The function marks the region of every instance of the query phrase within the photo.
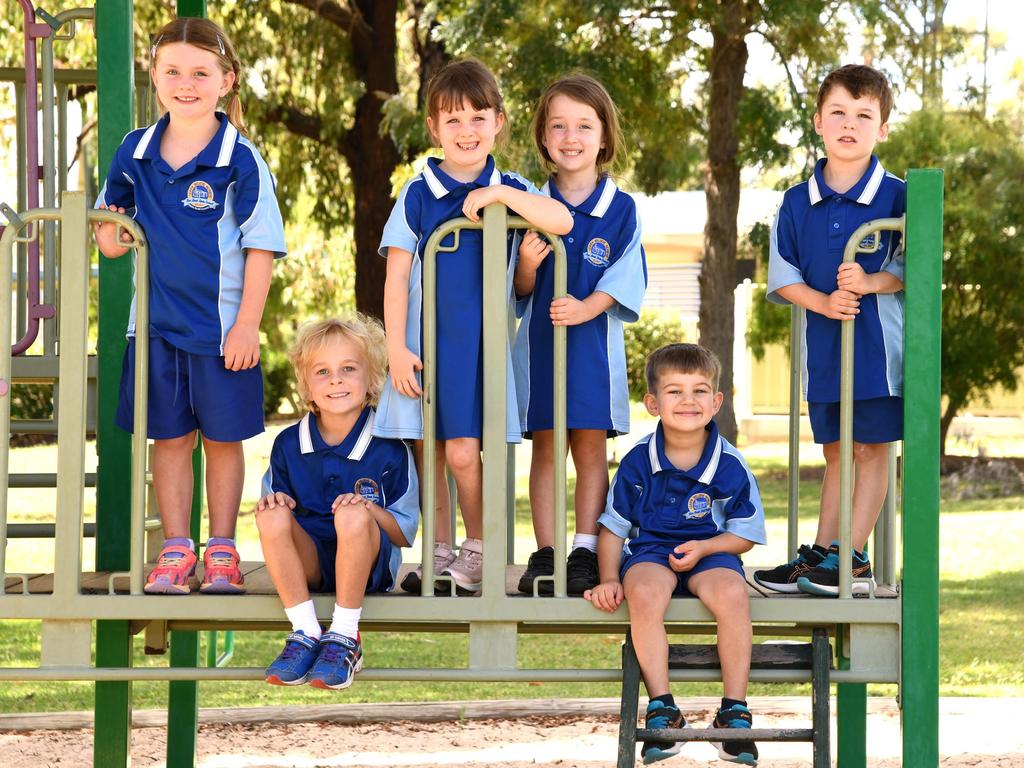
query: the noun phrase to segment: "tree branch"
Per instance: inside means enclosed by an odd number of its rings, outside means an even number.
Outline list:
[[[290,105],[272,103],[265,107],[264,113],[268,122],[280,123],[291,133],[315,141],[320,144],[339,151],[343,149],[345,134],[336,141],[332,141],[325,138],[322,133],[323,123],[321,116],[317,114],[310,114]]]
[[[301,6],[315,13],[326,21],[336,26],[350,34],[368,35],[372,32],[361,13],[354,12],[348,3],[341,3],[330,0],[285,0],[285,2]]]

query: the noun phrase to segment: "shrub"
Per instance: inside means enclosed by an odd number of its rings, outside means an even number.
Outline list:
[[[625,344],[628,386],[631,399],[640,400],[647,391],[645,376],[645,366],[648,355],[665,344],[687,341],[683,325],[676,313],[664,310],[644,309],[636,322],[625,325]]]

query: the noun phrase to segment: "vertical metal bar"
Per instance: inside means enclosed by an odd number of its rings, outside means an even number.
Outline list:
[[[788,476],[788,510],[787,543],[789,559],[795,559],[799,545],[799,522],[800,450],[801,388],[804,309],[794,304],[791,309],[790,330],[790,388],[789,411]]]
[[[68,192],[62,197],[61,222],[64,234],[61,258],[62,268],[60,355],[59,360],[59,394],[57,500],[55,539],[55,567],[53,591],[55,598],[67,599],[79,593],[82,564],[82,532],[84,497],[87,371],[88,291],[89,261],[85,196],[83,192]]]
[[[422,328],[422,389],[421,402],[423,429],[422,458],[423,469],[421,481],[423,527],[421,561],[421,595],[434,596],[434,579],[433,556],[435,537],[436,493],[436,334],[436,260],[440,238],[431,235],[424,252],[422,267],[423,272],[422,289],[423,293]],[[451,504],[453,511],[456,500],[452,499]]]
[[[148,433],[148,398],[149,280],[149,266],[148,247],[141,242],[136,249],[136,272],[138,288],[135,299],[135,351],[133,431],[131,438],[132,452],[131,463],[130,550],[130,594],[137,595],[143,594],[145,547],[145,517],[147,489],[146,477]]]
[[[897,442],[889,443],[887,456],[888,462],[887,471],[888,475],[887,492],[883,502],[882,511],[874,530],[874,553],[873,557],[875,576],[878,583],[888,585],[895,583],[895,549],[895,513],[898,493],[897,484]]]
[[[484,596],[491,599],[505,595],[505,575],[507,478],[505,462],[507,451],[506,415],[508,370],[507,323],[507,208],[500,204],[492,204],[483,209],[483,441],[483,537],[485,551],[482,588]]]
[[[53,51],[54,39],[52,35],[41,41],[41,97],[42,129],[43,207],[56,207],[56,173],[55,162],[56,140],[55,119],[54,56]],[[43,289],[47,298],[42,299],[45,303],[54,304],[55,289],[57,228],[55,221],[46,221],[43,227],[42,250]],[[43,351],[45,355],[55,355],[57,349],[54,323],[43,323]],[[38,269],[33,276],[36,282],[36,289],[31,291],[30,310],[40,302]]]
[[[567,427],[566,379],[567,371],[566,344],[567,330],[566,326],[554,326],[553,331],[553,388],[553,440],[554,504],[554,597],[567,597],[566,573],[567,495],[566,459]],[[561,238],[550,238],[553,244],[554,260],[554,297],[564,297],[567,291],[567,264],[565,248]]]
[[[813,747],[813,768],[831,768],[830,748],[830,671],[831,651],[826,630],[819,627],[813,631],[812,640],[812,713]]]
[[[903,764],[909,768],[922,768],[938,764],[939,620],[939,503],[941,322],[943,235],[943,174],[940,169],[910,170],[907,181],[907,205],[905,319],[905,371],[904,396],[903,528],[902,659]]]
[[[837,768],[866,768],[866,725],[867,685],[858,683],[837,684]]]
[[[17,234],[16,228],[13,224],[4,228],[0,243],[0,340],[4,340],[0,345],[0,435],[10,435],[11,380],[12,376],[11,349],[9,343],[11,336],[12,314],[10,305],[12,293],[12,279],[10,266],[14,257],[14,241]],[[5,557],[7,541],[7,509],[9,478],[8,470],[9,458],[9,441],[5,439],[0,447],[0,594],[6,593],[6,574]]]
[[[25,84],[16,82],[15,87],[16,110],[17,174],[17,207],[19,211],[27,211],[27,154],[26,145],[27,137]],[[17,243],[17,316],[16,325],[17,339],[24,337],[27,327],[27,293],[28,249],[25,243]],[[6,339],[11,339],[8,332]]]
[[[125,347],[124,330],[132,290],[131,265],[128,259],[111,260],[100,258],[97,431],[97,509],[96,564],[98,570],[125,570],[130,559],[130,536],[126,535],[124,511],[129,508],[130,446],[128,435],[114,425],[121,361]],[[96,9],[98,92],[97,101],[99,153],[98,168],[102,178],[123,136],[134,128],[134,81],[132,0],[104,0]],[[131,712],[131,684],[123,682],[98,682],[95,687],[94,766],[106,768],[128,765]],[[128,621],[98,621],[97,630],[96,666],[128,666],[131,662],[131,645]]]
[[[853,484],[853,433],[854,333],[854,319],[848,319],[841,322],[840,435],[839,546],[839,598],[848,598],[852,596],[852,506]],[[843,262],[853,261],[857,250],[848,244],[844,256]]]
[[[167,768],[191,768],[195,763],[198,721],[198,681],[171,681],[168,685],[168,713]],[[172,631],[171,635],[170,648],[170,666],[175,667],[198,667],[200,657],[200,636],[198,631]]]
[[[628,629],[622,649],[622,686],[620,710],[620,722],[618,746],[617,768],[634,768],[636,756],[636,733],[640,677],[640,668]]]
[[[67,156],[68,124],[67,126],[69,89],[67,84],[62,83],[57,87],[56,96],[57,120],[57,151],[58,155],[56,164],[57,172],[56,178],[57,186],[57,193],[60,194],[67,190],[68,161]]]

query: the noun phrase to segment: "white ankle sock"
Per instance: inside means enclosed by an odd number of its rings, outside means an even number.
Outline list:
[[[328,631],[338,633],[355,640],[358,636],[358,627],[361,614],[361,607],[352,609],[335,604],[332,621]]]
[[[598,535],[584,534],[576,533],[572,543],[572,549],[574,549],[582,547],[592,552],[596,553],[597,549]]]
[[[285,613],[292,626],[292,631],[302,631],[306,636],[317,640],[321,637],[322,631],[316,616],[313,600],[308,600],[289,608],[285,608]]]

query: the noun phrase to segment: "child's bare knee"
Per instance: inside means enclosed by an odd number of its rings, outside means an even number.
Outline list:
[[[855,462],[868,462],[878,460],[887,455],[887,444],[883,443],[866,443],[854,442],[853,447],[853,456]]]
[[[445,451],[445,455],[448,465],[455,471],[462,471],[470,469],[474,464],[479,463],[480,459],[479,450],[473,443],[454,440],[450,440],[446,442]]]
[[[339,538],[349,539],[368,534],[372,526],[376,524],[373,515],[364,505],[352,505],[341,509],[334,517],[335,530]]]
[[[290,533],[292,522],[292,512],[286,508],[270,508],[256,513],[255,518],[256,525],[261,539],[268,540],[280,538]]]

